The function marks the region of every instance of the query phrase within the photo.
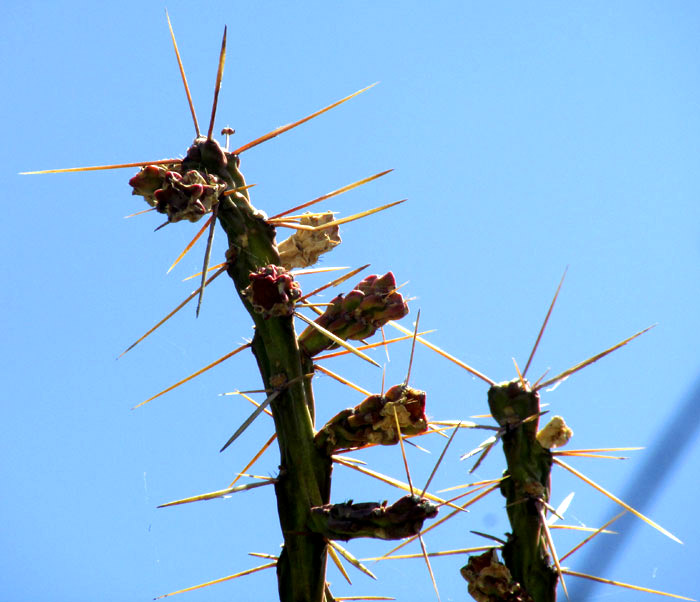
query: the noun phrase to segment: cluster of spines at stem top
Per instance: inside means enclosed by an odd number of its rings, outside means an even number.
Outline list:
[[[340,556],[373,578],[366,566],[336,542],[361,537],[405,540],[377,560],[416,557],[394,553],[418,538],[438,598],[438,589],[430,565],[429,557],[484,552],[471,558],[461,571],[475,600],[534,600],[527,589],[537,588],[523,571],[522,533],[534,529],[541,570],[538,580],[553,592],[558,581],[567,593],[563,575],[577,576],[682,599],[691,599],[578,573],[561,566],[562,561],[609,526],[617,517],[595,530],[579,545],[559,558],[549,529],[559,528],[547,514],[557,518],[564,510],[550,507],[550,470],[553,465],[561,466],[672,539],[677,538],[564,462],[561,457],[615,457],[602,455],[636,447],[560,451],[573,434],[559,415],[541,430],[537,427],[542,414],[538,392],[564,379],[643,334],[648,328],[546,381],[543,376],[532,385],[525,379],[560,289],[560,283],[527,362],[515,380],[499,384],[423,338],[426,333],[411,332],[394,322],[409,312],[392,274],[367,276],[346,295],[337,295],[323,312],[307,299],[329,287],[338,285],[368,266],[357,269],[305,295],[294,277],[319,270],[307,269],[340,242],[338,226],[396,205],[403,200],[338,220],[332,212],[295,214],[304,209],[385,175],[390,169],[358,181],[269,218],[257,215],[272,232],[277,227],[294,228],[295,234],[277,245],[280,263],[263,265],[249,274],[249,285],[240,291],[243,299],[264,319],[295,316],[307,324],[297,343],[316,369],[365,394],[365,399],[354,407],[341,411],[316,432],[314,442],[318,450],[337,463],[410,493],[392,504],[350,501],[311,508],[309,528],[327,538],[329,556],[350,582]],[[223,37],[208,135],[201,135],[174,34],[169,27],[197,135],[186,158],[30,173],[49,173],[139,166],[141,170],[130,181],[134,194],[142,195],[152,208],[168,217],[164,225],[183,220],[194,222],[209,214],[207,222],[170,268],[177,264],[207,229],[209,234],[200,287],[126,350],[130,350],[198,295],[200,306],[205,288],[236,261],[237,250],[230,248],[224,263],[208,268],[218,206],[223,198],[237,196],[248,200],[248,184],[236,177],[240,154],[335,107],[369,88],[365,88],[304,118],[274,130],[229,153],[228,130],[225,150],[212,137],[226,50],[226,29]],[[349,352],[376,365],[364,351],[408,339],[426,346],[489,384],[489,406],[498,426],[480,425],[467,420],[429,421],[425,414],[426,393],[410,387],[407,380],[375,395],[317,363]],[[507,541],[490,535],[499,545],[428,553],[422,536],[497,489],[507,497],[512,530]],[[462,428],[483,428],[496,432],[462,459],[478,455],[472,473],[498,441],[503,443],[509,469],[500,477],[457,486],[468,491],[446,500],[426,491],[454,436]],[[407,483],[372,470],[346,452],[374,445],[403,444],[405,437],[441,434],[451,430],[451,435],[423,490],[417,496],[404,454]],[[161,505],[169,506],[217,498],[277,482],[275,478],[254,476],[247,473],[276,438],[273,434],[227,488]],[[256,406],[254,412],[223,447],[222,452],[261,413],[271,414],[268,406],[289,382],[281,382],[279,388],[265,391],[265,401],[256,403],[246,392],[236,391]],[[248,342],[136,406],[142,406],[251,346]],[[279,556],[251,553],[273,562],[167,595],[188,591],[276,566]],[[424,530],[423,520],[435,517],[441,506],[452,510]],[[387,324],[401,331],[402,336],[386,340],[383,328]],[[371,344],[364,341],[382,328],[383,341]],[[313,321],[299,311],[306,308],[321,314]],[[249,484],[235,485],[243,475],[254,479]],[[332,596],[326,583],[325,601],[345,599]],[[352,346],[348,340],[362,341],[362,345]],[[363,599],[389,599],[372,595]],[[220,169],[204,168],[216,164]]]

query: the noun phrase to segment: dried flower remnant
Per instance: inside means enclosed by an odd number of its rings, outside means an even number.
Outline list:
[[[299,285],[285,268],[274,265],[268,265],[249,275],[250,285],[242,291],[243,296],[247,298],[256,312],[261,314],[266,318],[273,316],[291,316],[294,311],[294,302],[301,297],[302,292]]]
[[[183,173],[176,170],[177,166],[170,166],[170,170],[161,166],[149,165],[142,168],[140,172],[130,180],[130,184],[133,188],[133,194],[143,196],[146,201],[159,212],[168,215],[168,222],[176,222],[185,219],[191,222],[196,222],[204,215],[210,212],[218,200],[219,195],[225,190],[226,184],[217,176],[210,174],[203,174],[196,170],[189,170]]]
[[[554,416],[547,424],[544,428],[539,431],[536,436],[537,440],[542,447],[548,449],[556,448],[566,445],[573,435],[573,431],[566,424],[564,420],[561,416]]]
[[[397,418],[403,435],[415,435],[427,431],[427,420],[425,413],[426,393],[403,385],[392,386],[384,395],[371,395],[354,408],[344,410],[331,419],[315,436],[315,445],[330,454],[340,449],[351,449],[373,444],[392,445],[399,441],[396,425]]]
[[[406,495],[388,507],[386,500],[382,503],[371,502],[354,504],[352,500],[338,504],[329,504],[311,508],[311,529],[333,540],[346,540],[362,537],[368,537],[389,540],[401,539],[419,534],[426,519],[435,517],[439,509],[427,499],[413,495]]]
[[[339,227],[337,226],[315,230],[299,230],[291,236],[278,244],[278,250],[280,254],[281,265],[288,269],[310,267],[318,261],[320,255],[330,251],[342,241],[339,235]],[[309,214],[301,217],[299,221],[300,225],[316,227],[333,221],[333,212],[329,211],[322,214]]]
[[[489,551],[477,556],[471,556],[468,563],[460,569],[461,574],[468,583],[469,594],[478,602],[532,602],[532,599],[513,578],[507,567],[499,561],[495,551]]]
[[[408,306],[401,295],[396,289],[396,283],[392,271],[382,276],[372,275],[368,276],[346,295],[340,294],[332,300],[331,304],[322,315],[317,318],[315,322],[343,340],[361,340],[374,334],[378,329],[389,321],[399,319],[408,314]],[[324,350],[334,348],[338,345],[312,327],[307,327],[299,337],[300,347],[311,357]]]

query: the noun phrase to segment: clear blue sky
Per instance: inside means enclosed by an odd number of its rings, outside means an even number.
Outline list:
[[[562,272],[569,265],[567,280],[531,371],[534,378],[550,367],[556,373],[655,322],[656,329],[566,382],[543,398],[576,432],[570,448],[646,445],[629,460],[571,460],[575,466],[643,511],[686,542],[681,547],[642,523],[630,522],[604,546],[566,560],[570,568],[698,598],[699,526],[693,511],[700,496],[697,393],[699,385],[700,212],[697,201],[700,71],[700,8],[694,2],[540,2],[493,7],[473,2],[209,2],[201,11],[190,2],[168,2],[201,123],[207,122],[223,24],[229,27],[229,49],[217,123],[234,127],[240,144],[378,80],[381,84],[341,108],[241,156],[255,206],[274,213],[381,170],[395,168],[393,174],[325,205],[345,215],[405,197],[410,201],[390,212],[342,228],[343,242],[323,264],[357,266],[371,261],[373,273],[393,270],[426,328],[438,328],[431,340],[498,381],[514,378],[513,357],[523,366]],[[6,602],[143,600],[257,565],[248,551],[276,553],[281,539],[271,489],[265,488],[210,502],[156,511],[159,503],[225,487],[273,430],[264,417],[224,454],[217,451],[251,410],[244,401],[218,393],[260,386],[253,360],[240,356],[135,412],[130,407],[231,350],[252,334],[249,321],[223,278],[209,291],[199,320],[190,307],[120,361],[114,357],[193,289],[180,279],[200,269],[201,247],[169,275],[164,272],[197,228],[184,222],[153,233],[160,220],[153,213],[124,221],[123,216],[147,208],[126,185],[134,170],[30,177],[15,175],[25,170],[159,159],[183,154],[194,134],[160,2],[6,2],[0,27],[5,218],[2,222],[3,405],[0,516],[0,598]],[[420,347],[416,354],[411,384],[428,391],[428,412],[436,419],[462,418],[487,412],[485,384]],[[405,601],[432,600],[432,587],[420,560],[373,564],[379,583],[355,572],[351,589],[333,567],[328,572],[336,595],[385,594]],[[471,528],[501,536],[507,529],[502,499],[496,494],[425,538],[430,551],[480,545]],[[566,520],[596,527],[616,512],[611,503],[559,469],[553,473],[553,502],[577,492]],[[179,597],[184,601],[275,599],[275,575],[269,571]],[[333,501],[397,499],[401,493],[336,468]],[[469,481],[468,466],[457,459],[485,438],[482,432],[464,432],[456,440],[434,482],[434,490]],[[362,396],[320,377],[316,394],[321,420],[359,402]],[[433,560],[443,600],[467,600],[466,585],[457,572],[467,559],[452,557]],[[586,591],[570,576],[571,599],[650,600],[655,598],[605,586]],[[331,366],[367,389],[380,390],[381,372],[352,359]],[[398,448],[355,454],[382,471],[404,477]],[[442,441],[425,441],[433,455],[408,449],[415,481],[425,482]],[[393,348],[386,383],[403,381],[409,347]],[[389,544],[360,540],[347,546],[360,558],[388,551]],[[496,477],[502,469],[501,453],[493,453],[475,478]],[[274,475],[277,452],[269,451],[254,470]],[[557,532],[560,553],[580,538]],[[218,231],[214,258],[222,261],[224,236]],[[311,276],[301,284],[308,291],[322,280]]]

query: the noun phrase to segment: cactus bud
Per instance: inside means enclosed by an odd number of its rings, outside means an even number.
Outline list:
[[[190,170],[182,174],[178,171],[179,166],[171,166],[171,170],[160,166],[150,165],[145,167],[128,182],[134,188],[133,193],[144,197],[147,202],[159,212],[167,214],[170,222],[175,222],[185,219],[192,222],[196,222],[205,214],[211,211],[213,206],[218,200],[219,195],[225,190],[226,186],[220,178],[211,174],[203,174],[195,170]]]
[[[282,267],[271,264],[260,269],[256,272],[251,273],[249,277],[251,284],[241,292],[248,300],[256,312],[262,314],[266,319],[272,316],[291,316],[294,310],[294,301],[300,297],[302,293],[298,283],[294,281],[293,276]]]
[[[354,408],[344,410],[331,419],[315,436],[315,445],[329,455],[340,449],[357,448],[372,444],[389,445],[398,443],[396,424],[397,418],[402,435],[414,435],[427,431],[427,420],[425,414],[426,393],[403,385],[392,386],[384,395],[371,395]]]
[[[374,275],[368,276],[346,295],[338,295],[322,315],[315,322],[342,339],[361,340],[370,336],[390,320],[400,319],[408,313],[408,307],[401,294],[396,291],[395,279],[391,271],[381,277]],[[300,345],[311,358],[322,350],[333,348],[338,345],[309,325],[301,334],[299,338]]]

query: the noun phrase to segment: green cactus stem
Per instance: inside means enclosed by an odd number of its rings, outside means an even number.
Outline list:
[[[319,602],[323,600],[325,584],[326,540],[322,534],[308,532],[311,509],[329,503],[331,460],[314,445],[313,415],[314,410],[312,389],[307,375],[314,372],[310,360],[300,353],[292,317],[288,312],[273,310],[293,300],[297,290],[282,267],[275,242],[275,229],[265,221],[265,216],[251,205],[247,191],[232,191],[246,185],[239,168],[239,156],[225,152],[215,140],[197,137],[180,166],[180,172],[186,174],[193,170],[209,182],[219,180],[225,183],[228,194],[219,194],[217,217],[228,238],[227,269],[241,301],[249,313],[255,326],[252,348],[266,389],[283,389],[271,404],[280,450],[280,470],[275,486],[279,518],[284,538],[284,547],[277,563],[279,597],[284,602]],[[142,185],[147,192],[153,188],[155,172],[146,167],[147,182]],[[153,191],[156,201],[160,202],[157,193]]]
[[[540,444],[537,439],[540,404],[538,393],[519,380],[493,385],[488,391],[488,402],[492,415],[502,429],[503,448],[507,463],[506,475],[510,477],[501,482],[501,491],[506,499],[506,506],[511,529],[508,539],[502,550],[503,560],[514,581],[521,586],[534,602],[552,602],[556,600],[557,572],[552,566],[546,548],[541,509],[543,502],[548,502],[550,497],[550,476],[552,461],[551,452]],[[523,593],[521,598],[490,598],[494,600],[528,599]]]

